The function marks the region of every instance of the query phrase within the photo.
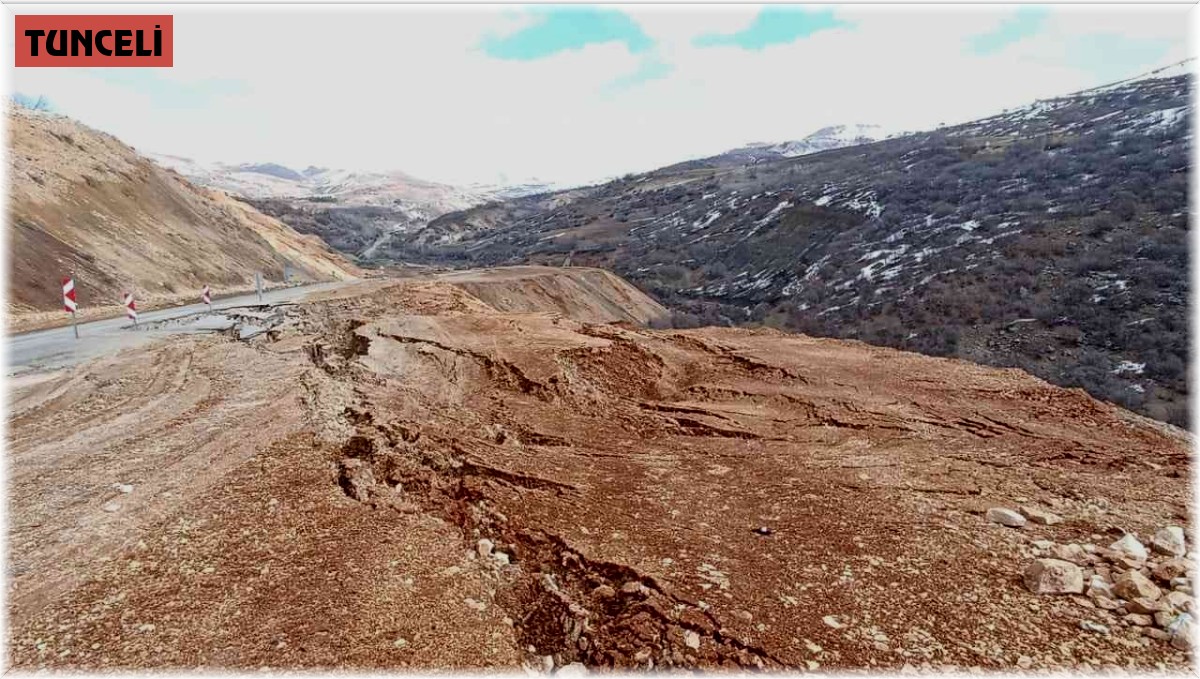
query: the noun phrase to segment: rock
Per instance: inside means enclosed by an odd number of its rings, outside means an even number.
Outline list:
[[[1027,669],[1033,666],[1033,660],[1030,656],[1024,655],[1020,655],[1017,661],[1017,665],[1023,669]]]
[[[115,489],[124,494],[129,494],[133,492],[135,486],[128,484],[117,483],[113,485],[114,489]]]
[[[1151,547],[1157,552],[1175,557],[1182,557],[1186,552],[1186,542],[1184,532],[1182,528],[1178,526],[1168,526],[1159,530],[1154,536],[1151,542]]]
[[[499,565],[509,565],[510,561],[510,558],[508,554],[504,552],[496,551],[498,552],[493,552],[492,557]]]
[[[1048,550],[1055,544],[1049,540],[1034,540],[1031,544],[1035,549],[1042,550]]]
[[[557,676],[583,676],[589,673],[584,663],[574,662],[560,668],[555,674]]]
[[[693,649],[700,649],[700,636],[696,631],[690,630],[685,630],[683,634],[683,639],[686,646]]]
[[[1132,613],[1125,616],[1124,620],[1131,625],[1142,627],[1150,626],[1154,624],[1154,619],[1149,615]]]
[[[1178,611],[1192,613],[1194,606],[1194,599],[1189,595],[1175,591],[1166,593],[1164,600],[1168,606]]]
[[[1020,508],[1022,514],[1030,520],[1036,523],[1044,525],[1056,525],[1063,521],[1063,517],[1048,511],[1032,506],[1027,505]]]
[[[628,594],[639,594],[644,592],[647,588],[641,583],[637,581],[628,581],[623,584],[621,588],[621,592]]]
[[[1023,527],[1026,523],[1026,518],[1016,511],[1005,508],[994,507],[987,510],[986,517],[989,521],[1010,527],[1018,528]]]
[[[342,459],[339,480],[341,486],[350,497],[361,502],[367,502],[370,498],[370,493],[376,483],[371,465],[360,459],[354,458]]]
[[[1151,615],[1164,609],[1164,603],[1143,597],[1139,597],[1128,601],[1124,606],[1128,611],[1135,614],[1147,614]]]
[[[1063,561],[1067,561],[1079,565],[1089,564],[1090,556],[1079,544],[1066,544],[1064,545],[1055,545],[1051,550],[1051,555],[1055,558]]]
[[[1158,640],[1167,641],[1169,640],[1171,635],[1164,630],[1152,627],[1142,630],[1145,635]]]
[[[1161,562],[1154,567],[1152,573],[1153,577],[1163,582],[1170,583],[1174,587],[1174,580],[1188,574],[1191,565],[1187,560],[1179,558],[1171,558]]]
[[[1110,545],[1108,549],[1114,552],[1120,553],[1137,561],[1145,561],[1148,557],[1148,553],[1146,547],[1132,534],[1126,534],[1124,537]]]
[[[552,655],[547,655],[542,657],[542,662],[543,670],[548,673],[553,672],[555,665],[554,659]]]
[[[1104,635],[1108,635],[1110,631],[1108,627],[1104,625],[1091,621],[1082,621],[1080,624],[1081,629],[1092,632]]]
[[[823,616],[822,620],[826,625],[834,629],[840,629],[845,626],[837,617],[832,615]]]
[[[1076,565],[1066,561],[1055,559],[1037,559],[1026,570],[1024,576],[1024,583],[1031,592],[1038,594],[1078,594],[1084,591],[1083,575],[1081,569]]]
[[[489,557],[493,552],[494,548],[494,544],[490,539],[484,538],[478,541],[477,546],[477,552],[480,557]]]
[[[1156,600],[1162,596],[1161,589],[1138,571],[1130,570],[1117,577],[1113,585],[1113,591],[1119,598],[1130,600],[1141,598]]]
[[[1191,649],[1194,631],[1194,624],[1193,617],[1187,613],[1183,613],[1170,623],[1166,630],[1171,636],[1171,644],[1175,649],[1187,651]]]
[[[601,599],[609,599],[616,596],[616,590],[610,586],[606,585],[599,585],[592,591],[592,595]]]
[[[464,598],[463,602],[470,608],[477,611],[482,611],[486,610],[487,606],[486,602],[481,602],[476,600],[472,598]]]
[[[110,513],[119,511],[121,508],[121,503],[115,500],[112,500],[102,505],[101,509],[106,512],[110,512]]]
[[[1154,618],[1157,626],[1166,629],[1178,616],[1178,612],[1167,610],[1163,610],[1154,614]]]

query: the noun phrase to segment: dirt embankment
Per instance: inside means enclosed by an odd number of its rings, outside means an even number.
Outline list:
[[[81,307],[116,304],[127,289],[146,301],[182,294],[192,297],[205,285],[228,289],[252,286],[256,271],[269,280],[283,281],[285,266],[296,280],[340,280],[358,276],[360,271],[314,236],[304,236],[220,192],[196,188],[175,174],[159,168],[116,139],[64,117],[15,109],[8,114],[9,135],[10,231],[9,317],[16,322],[24,314],[61,308],[60,278],[74,273]]]
[[[555,300],[550,312],[532,310],[546,292],[599,284],[586,273],[512,270],[390,282],[375,280],[290,310],[286,324],[247,344],[216,337],[186,338],[16,387],[10,431],[12,581],[10,658],[17,667],[434,667],[533,666],[819,668],[981,667],[985,668],[1188,667],[1188,656],[1122,610],[1107,610],[1089,595],[1034,595],[1021,580],[1033,559],[1064,545],[1083,544],[1082,568],[1114,580],[1146,563],[1115,562],[1103,548],[1129,531],[1146,539],[1166,523],[1190,527],[1187,435],[1026,375],[839,341],[736,328],[657,332],[610,320],[607,300]],[[986,518],[994,506],[1059,515],[1062,522],[1009,528]],[[84,414],[69,431],[58,424],[67,412]]]

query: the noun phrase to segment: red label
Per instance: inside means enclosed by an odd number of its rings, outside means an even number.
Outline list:
[[[15,15],[16,37],[15,67],[171,67],[173,63],[173,15]]]

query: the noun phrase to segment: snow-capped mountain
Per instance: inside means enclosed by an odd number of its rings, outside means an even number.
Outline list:
[[[795,157],[828,150],[878,141],[886,136],[880,126],[868,124],[847,124],[824,127],[798,140],[778,142],[753,143],[741,148],[729,151],[724,155],[753,153],[776,157]]]
[[[175,171],[194,182],[250,199],[301,199],[327,201],[349,206],[399,206],[424,213],[430,217],[477,204],[488,198],[470,190],[420,179],[399,171],[363,172],[315,167],[311,166],[299,171],[276,163],[208,164],[177,156],[147,153],[159,165]]]
[[[794,157],[827,150],[873,142],[885,138],[881,126],[866,124],[851,124],[824,127],[801,139],[773,144],[751,145],[756,148],[774,153],[784,157]]]

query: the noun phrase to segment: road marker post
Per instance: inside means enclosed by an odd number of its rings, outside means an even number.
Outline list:
[[[255,281],[258,303],[262,305],[263,299],[263,285],[262,276],[261,272],[255,272]]]
[[[75,285],[74,281],[72,277],[66,277],[62,279],[63,302],[64,310],[71,313],[73,329],[75,338],[79,340],[79,335],[77,319],[77,303]]]
[[[123,294],[123,304],[125,308],[127,317],[133,321],[133,325],[136,330],[138,326],[136,306],[133,294],[130,291]]]
[[[205,285],[202,290],[202,302],[207,305],[210,315],[212,311],[211,295],[210,288],[208,285]]]

